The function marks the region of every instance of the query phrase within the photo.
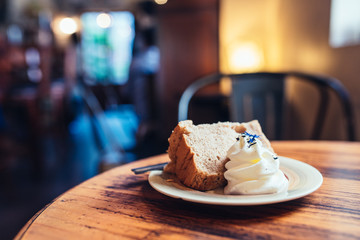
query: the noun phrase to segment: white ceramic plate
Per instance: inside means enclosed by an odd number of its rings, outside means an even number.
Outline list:
[[[287,192],[276,194],[250,195],[224,195],[223,188],[204,192],[191,189],[174,180],[167,174],[162,171],[152,171],[149,175],[149,183],[154,189],[163,194],[175,198],[179,198],[187,201],[206,204],[223,205],[232,205],[236,206],[247,205],[260,205],[276,203],[287,201],[303,197],[313,192],[319,188],[323,181],[321,173],[313,167],[303,162],[293,159],[279,156],[280,162],[280,169],[285,173],[289,180],[289,187]]]

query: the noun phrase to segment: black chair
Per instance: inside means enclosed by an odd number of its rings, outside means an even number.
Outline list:
[[[183,93],[179,102],[178,117],[179,121],[188,119],[189,105],[194,95],[201,89],[213,84],[218,84],[224,79],[230,79],[232,90],[230,96],[222,96],[227,99],[230,115],[228,120],[235,121],[248,121],[252,119],[258,119],[266,135],[272,132],[271,140],[279,140],[284,139],[284,124],[287,115],[287,111],[291,110],[286,99],[286,88],[288,80],[292,79],[296,81],[307,82],[316,87],[319,96],[315,114],[315,120],[312,126],[311,136],[306,138],[316,140],[320,139],[330,102],[331,92],[334,92],[341,105],[345,117],[347,138],[351,141],[355,141],[355,130],[353,112],[349,94],[341,82],[334,78],[297,72],[284,72],[280,73],[258,72],[256,73],[230,74],[215,73],[197,80],[187,87]]]

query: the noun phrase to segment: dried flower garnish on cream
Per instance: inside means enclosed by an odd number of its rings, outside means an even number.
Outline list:
[[[226,169],[224,176],[227,181],[227,184],[224,190],[224,194],[267,194],[285,192],[288,188],[288,181],[283,172],[279,168],[280,163],[278,157],[270,149],[263,147],[261,141],[257,141],[260,136],[245,132],[240,135],[236,143],[228,150],[227,157],[231,160],[224,165]]]

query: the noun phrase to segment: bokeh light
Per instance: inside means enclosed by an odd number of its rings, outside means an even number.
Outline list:
[[[64,17],[66,18],[61,19],[59,23],[59,28],[61,32],[65,34],[70,34],[68,35],[75,33],[78,29],[78,28],[77,24],[75,20],[69,17]]]
[[[109,28],[111,25],[112,20],[110,15],[105,13],[101,13],[97,16],[96,21],[97,25],[102,28]]]
[[[156,3],[160,5],[162,5],[166,3],[167,3],[168,0],[154,0],[155,2]]]

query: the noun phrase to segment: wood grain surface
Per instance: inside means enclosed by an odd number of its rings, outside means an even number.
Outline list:
[[[68,191],[47,205],[32,218],[17,235],[15,239],[196,239],[304,239],[305,235],[309,239],[360,239],[360,142],[344,142],[286,141],[272,143],[275,150],[279,155],[296,159],[310,164],[318,169],[324,177],[324,181],[321,187],[315,192],[305,197],[288,202],[259,206],[222,206],[204,205],[171,198],[163,195],[152,189],[147,180],[148,174],[134,175],[130,170],[131,168],[168,161],[166,154],[139,161],[112,169],[85,182]]]

